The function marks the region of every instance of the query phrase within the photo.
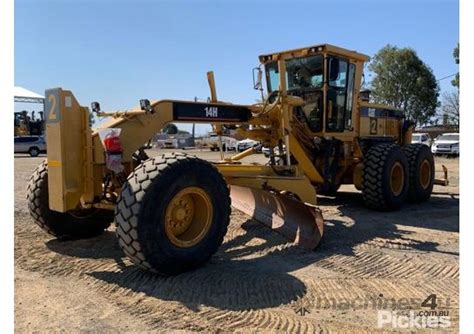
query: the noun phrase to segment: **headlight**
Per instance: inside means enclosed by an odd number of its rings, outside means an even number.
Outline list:
[[[457,144],[453,144],[452,143],[451,148],[459,148],[459,143],[455,143]]]

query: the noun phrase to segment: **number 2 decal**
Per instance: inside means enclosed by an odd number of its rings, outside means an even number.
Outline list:
[[[62,116],[61,103],[62,103],[61,99],[62,94],[60,89],[50,89],[45,92],[44,110],[46,114],[45,113],[46,118],[46,122],[51,124],[55,123],[60,122]]]
[[[377,119],[375,118],[370,118],[370,134],[377,134]]]
[[[55,120],[57,119],[56,108],[56,96],[52,94],[51,93],[48,97],[48,101],[51,103],[51,107],[49,111],[49,115],[48,119],[51,120]]]

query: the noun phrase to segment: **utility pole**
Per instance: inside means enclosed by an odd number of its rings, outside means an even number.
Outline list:
[[[195,123],[193,123],[192,128],[192,138],[194,142],[195,139]],[[194,102],[197,102],[198,100],[198,99],[196,96],[194,99]]]

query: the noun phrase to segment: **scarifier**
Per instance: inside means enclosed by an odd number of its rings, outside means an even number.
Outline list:
[[[262,92],[262,102],[251,105],[237,105],[218,100],[212,71],[207,74],[212,96],[207,103],[170,100],[150,101],[140,99],[140,108],[106,113],[101,111],[99,103],[93,101],[91,110],[101,117],[107,117],[98,129],[89,129],[89,108],[80,106],[71,92],[60,88],[47,90],[45,102],[48,157],[35,171],[29,184],[28,198],[30,211],[34,221],[44,229],[58,238],[82,238],[101,234],[114,219],[119,245],[134,263],[148,270],[163,274],[172,275],[197,267],[207,261],[222,243],[229,221],[231,204],[280,233],[299,246],[313,250],[323,237],[323,218],[317,206],[317,194],[335,194],[341,184],[352,184],[360,190],[367,206],[380,210],[398,209],[405,201],[420,202],[430,198],[434,183],[447,184],[447,173],[443,180],[435,180],[434,160],[428,146],[410,144],[413,125],[400,111],[386,106],[369,103],[367,93],[361,90],[363,66],[368,59],[367,55],[325,44],[259,56],[261,65],[254,69],[254,88]],[[228,158],[224,157],[220,143],[221,161],[213,163],[182,153],[165,153],[152,158],[148,157],[143,145],[167,124],[173,122],[211,123],[219,136],[227,129],[233,129],[241,137],[257,140],[271,149],[267,165],[241,163],[243,158],[256,153],[254,147]],[[267,95],[263,91],[262,78],[266,76]]]

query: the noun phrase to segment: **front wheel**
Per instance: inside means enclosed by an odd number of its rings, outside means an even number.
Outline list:
[[[43,161],[37,168],[32,175],[29,182],[27,190],[27,197],[29,210],[34,222],[47,232],[52,235],[60,239],[74,239],[87,238],[99,235],[105,231],[113,220],[113,211],[109,210],[91,209],[79,209],[72,212],[63,213],[55,211],[49,209],[48,180],[48,172],[47,163]]]
[[[226,182],[215,166],[201,159],[176,152],[162,155],[148,160],[134,170],[123,187],[115,213],[115,219],[117,226],[117,235],[120,246],[133,262],[145,269],[167,275],[172,275],[193,269],[205,263],[217,250],[221,244],[226,233],[230,217],[230,195]]]

